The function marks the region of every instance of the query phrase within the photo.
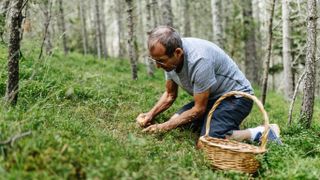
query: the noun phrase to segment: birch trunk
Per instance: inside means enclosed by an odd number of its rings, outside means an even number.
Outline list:
[[[163,0],[162,3],[161,7],[162,11],[162,24],[168,26],[173,27],[173,15],[172,11],[171,0]]]
[[[117,30],[118,42],[118,48],[119,46],[118,52],[118,56],[122,58],[124,57],[126,53],[126,49],[125,45],[123,41],[124,33],[123,17],[124,17],[123,14],[122,8],[123,6],[124,5],[122,0],[117,0],[115,4],[116,7],[115,8],[117,20],[116,21],[118,32]]]
[[[5,1],[1,3],[0,14],[0,34],[1,42],[4,42],[3,33],[4,35],[6,22],[6,17],[8,10],[8,9],[10,2],[9,0],[5,0]]]
[[[151,14],[151,8],[152,2],[150,0],[146,0],[146,4],[147,14],[146,19],[147,31],[150,31],[152,29]],[[154,65],[153,60],[152,62],[149,58],[149,56],[146,56],[147,72],[149,76],[154,76]],[[147,46],[146,42],[145,45],[147,50],[148,49]]]
[[[157,0],[152,0],[152,13],[154,25],[154,27],[158,26],[159,22],[158,17],[159,17],[157,11],[159,9],[158,5]]]
[[[96,41],[97,53],[98,59],[102,59],[101,58],[103,47],[102,37],[101,30],[100,13],[99,0],[95,0],[95,22],[96,28],[95,26],[96,30]]]
[[[133,14],[133,1],[131,0],[126,0],[127,5],[128,21],[128,46],[130,62],[131,65],[132,79],[135,80],[138,78],[137,73],[137,60],[134,53],[135,46],[134,41],[135,37],[134,36],[134,31]]]
[[[48,0],[43,2],[44,3],[43,12],[45,18],[44,21],[43,39],[42,44],[40,49],[40,53],[38,59],[41,59],[43,52],[43,48],[45,44],[47,54],[51,54],[52,46],[51,40],[50,37],[50,31],[49,27],[51,20],[52,0]]]
[[[271,9],[269,18],[268,23],[268,34],[267,51],[267,55],[266,59],[264,63],[263,84],[262,82],[262,93],[261,98],[262,104],[265,104],[266,98],[267,89],[269,72],[269,67],[271,55],[272,46],[272,42],[273,30],[272,31],[273,23],[273,18],[274,12],[275,0],[271,0]]]
[[[317,17],[316,0],[308,0],[307,3],[308,14],[307,19],[307,39],[306,66],[305,64],[306,75],[304,83],[302,105],[300,115],[300,123],[306,127],[308,128],[310,127],[312,122],[314,102],[315,90],[315,78],[316,72],[315,65],[316,45],[316,26],[317,28],[316,21]]]
[[[222,28],[221,7],[221,0],[211,0],[211,7],[212,15],[213,35],[213,39],[214,43],[216,43],[219,47],[223,48],[223,37]]]
[[[259,84],[259,76],[260,64],[261,64],[257,57],[256,47],[255,28],[253,16],[252,11],[252,1],[246,0],[248,1],[242,1],[243,9],[243,13],[245,34],[244,38],[245,44],[245,74],[249,81],[255,84]]]
[[[22,12],[23,0],[14,0],[12,1],[11,14],[11,24],[10,31],[8,57],[8,78],[6,90],[6,102],[9,104],[14,105],[16,104],[18,99],[19,81],[19,70],[20,48],[20,43],[21,39],[20,39],[22,19]]]
[[[293,94],[293,87],[294,89],[293,82],[292,65],[291,46],[291,38],[290,25],[290,21],[289,16],[290,18],[289,5],[289,0],[282,0],[282,15],[283,29],[282,27],[283,35],[283,59],[284,75],[285,95],[287,100],[291,99]]]
[[[190,18],[190,14],[189,10],[190,8],[190,4],[189,0],[184,0],[183,14],[184,18],[184,36],[186,37],[190,37],[191,35],[191,29]]]
[[[60,30],[62,34],[63,48],[65,56],[66,55],[68,54],[67,40],[66,29],[65,21],[64,16],[63,1],[61,0],[58,1],[59,5],[60,21]]]
[[[108,58],[107,43],[106,28],[105,7],[105,0],[102,0],[101,3],[101,17],[100,15],[101,19],[101,26],[100,24],[102,32],[101,31],[102,45],[103,50],[102,48],[103,58],[106,60]]]
[[[81,27],[82,37],[83,51],[84,55],[87,55],[88,51],[88,40],[87,25],[86,21],[87,21],[86,17],[86,13],[83,2],[84,1],[80,0],[80,11]]]

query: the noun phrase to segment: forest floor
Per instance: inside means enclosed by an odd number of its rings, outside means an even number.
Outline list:
[[[38,54],[34,48],[22,49],[24,56],[20,63],[20,88],[18,104],[14,107],[0,106],[0,142],[20,133],[31,131],[32,135],[24,137],[16,141],[13,145],[0,145],[0,179],[79,179],[83,178],[92,179],[228,179],[247,179],[249,175],[235,172],[219,171],[212,170],[208,162],[201,151],[195,149],[196,134],[187,129],[178,128],[167,133],[150,135],[142,133],[135,123],[135,119],[138,114],[149,110],[164,90],[164,79],[162,70],[157,70],[153,78],[147,76],[143,65],[139,65],[139,79],[135,81],[131,80],[129,61],[116,59],[98,60],[91,56],[83,56],[74,52],[67,56],[57,53],[40,61],[36,59]],[[284,101],[281,94],[270,91],[267,97],[266,109],[269,114],[271,123],[279,123],[282,133],[283,146],[278,146],[272,143],[268,144],[268,151],[262,160],[262,168],[252,177],[272,179],[318,179],[320,172],[320,100],[316,101],[312,128],[307,130],[295,125],[287,127],[287,118],[289,103]],[[0,44],[0,97],[5,95],[7,74],[6,69],[6,47]],[[157,118],[156,122],[163,122],[173,114],[177,109],[193,99],[181,90],[179,96],[174,105],[166,112]],[[255,126],[262,123],[262,116],[256,106],[243,125],[243,128]],[[301,100],[298,98],[294,111],[294,125],[298,117]],[[256,95],[260,96],[260,92],[256,88]]]

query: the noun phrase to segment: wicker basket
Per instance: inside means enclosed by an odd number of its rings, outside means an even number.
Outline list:
[[[214,169],[230,170],[234,170],[249,173],[255,173],[259,167],[260,164],[256,157],[257,155],[262,154],[266,151],[267,134],[269,130],[269,121],[268,116],[266,112],[263,107],[262,103],[254,96],[243,92],[233,91],[220,97],[213,106],[208,115],[207,120],[206,127],[206,131],[205,135],[200,137],[200,140],[203,146],[205,152],[212,165]],[[264,119],[264,125],[266,129],[262,135],[261,139],[261,143],[259,147],[253,145],[247,144],[232,140],[209,137],[210,124],[213,113],[220,103],[226,98],[235,95],[240,95],[249,99],[253,100],[258,106],[263,115]]]

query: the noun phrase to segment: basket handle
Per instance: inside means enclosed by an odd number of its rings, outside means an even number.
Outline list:
[[[264,124],[265,130],[262,135],[261,139],[261,143],[260,148],[264,149],[266,146],[267,138],[267,134],[269,130],[269,119],[267,113],[264,108],[262,104],[258,98],[257,97],[244,92],[236,91],[231,91],[221,96],[215,103],[210,111],[209,111],[206,124],[206,131],[205,136],[209,136],[209,132],[210,128],[211,118],[213,114],[213,113],[221,102],[228,97],[236,95],[240,95],[246,98],[253,100],[258,106],[260,110],[263,115],[264,119]]]

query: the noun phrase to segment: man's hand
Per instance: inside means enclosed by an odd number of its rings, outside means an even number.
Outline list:
[[[141,132],[152,133],[156,133],[169,131],[171,128],[167,125],[164,123],[160,124],[157,124],[151,125],[148,127],[142,130],[144,131]]]
[[[136,119],[137,124],[141,127],[146,127],[150,125],[151,125],[152,118],[147,114],[149,113],[141,113],[141,115],[140,113]]]

